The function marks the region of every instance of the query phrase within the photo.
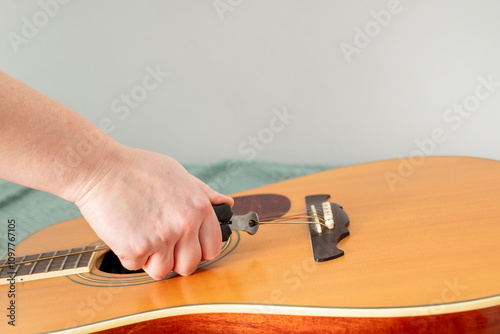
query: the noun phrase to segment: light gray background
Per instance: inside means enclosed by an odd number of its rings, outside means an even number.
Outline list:
[[[300,1],[296,0],[146,1],[74,1],[54,6],[55,0],[33,1],[2,1],[0,5],[0,69],[80,113],[98,125],[105,118],[114,124],[111,136],[125,144],[167,154],[185,163],[211,163],[226,159],[345,165],[381,159],[406,157],[424,150],[416,144],[430,141],[435,128],[443,129],[440,141],[427,146],[428,155],[466,155],[500,159],[500,151],[495,144],[500,142],[500,85],[480,103],[469,116],[453,122],[444,120],[448,109],[473,97],[482,77],[500,83],[500,1],[433,1],[401,0],[397,6],[398,12],[382,25],[374,17],[393,5],[391,1]],[[170,75],[126,116],[113,111],[112,102],[141,85],[148,68],[158,67]],[[354,46],[357,29],[372,28],[369,44],[348,60],[340,49],[343,42]],[[39,23],[38,31],[16,48],[11,41],[14,35],[22,36],[26,20]],[[272,132],[270,125],[277,110],[285,110],[296,117],[278,131]],[[257,138],[260,148],[255,155],[243,154],[241,148],[250,148],[249,135]],[[227,11],[218,14],[215,4],[225,4]]]

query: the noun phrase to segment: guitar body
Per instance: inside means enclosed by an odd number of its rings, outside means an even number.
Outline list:
[[[342,205],[350,220],[349,235],[337,245],[346,254],[330,261],[314,262],[308,225],[262,225],[254,236],[234,232],[218,259],[201,265],[196,273],[187,277],[172,277],[158,282],[150,280],[145,273],[123,275],[100,272],[96,262],[88,273],[16,283],[16,327],[10,326],[4,314],[0,326],[1,333],[25,333],[58,331],[77,332],[207,332],[252,333],[256,332],[415,333],[500,333],[500,163],[492,160],[456,157],[424,157],[418,161],[389,160],[336,169],[273,184],[239,193],[234,197],[261,194],[280,194],[290,200],[290,212],[306,212],[305,196],[316,194],[331,194],[330,201]],[[99,240],[83,219],[79,218],[54,225],[32,235],[17,246],[16,256],[77,247],[94,243]],[[1,308],[6,315],[8,285],[1,285]]]

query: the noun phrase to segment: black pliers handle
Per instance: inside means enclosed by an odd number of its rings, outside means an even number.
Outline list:
[[[222,240],[223,242],[227,241],[234,230],[245,231],[252,235],[256,233],[258,229],[259,225],[259,219],[257,213],[253,211],[251,211],[244,215],[234,215],[231,208],[228,204],[222,204],[218,205],[213,205],[213,207],[220,224],[222,235]]]

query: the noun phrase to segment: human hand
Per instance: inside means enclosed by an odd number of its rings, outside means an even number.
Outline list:
[[[110,163],[101,163],[104,167],[83,185],[75,203],[96,233],[117,255],[125,268],[135,270],[142,268],[154,279],[164,279],[172,270],[181,275],[188,275],[194,272],[200,260],[210,260],[219,255],[221,248],[221,235],[220,226],[211,204],[234,203],[233,199],[216,192],[207,185],[187,172],[175,159],[159,154],[118,145],[120,151],[119,158]]]

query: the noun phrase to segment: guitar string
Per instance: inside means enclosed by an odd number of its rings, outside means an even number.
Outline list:
[[[298,214],[287,215],[278,217],[259,220],[258,224],[319,224],[323,226],[327,227],[326,224],[320,222],[298,221],[293,221],[293,219],[302,219],[317,218],[320,220],[324,221],[323,217],[319,215],[317,217],[303,214],[303,210],[301,211],[297,210]],[[110,250],[109,246],[105,245],[103,246],[94,248],[94,249],[85,250],[63,254],[56,255],[30,260],[23,261],[12,264],[8,264],[0,265],[0,269],[8,267],[14,265],[18,266],[23,265],[30,263],[34,263],[43,261],[53,259],[75,255],[97,252],[101,251]],[[266,214],[266,216],[270,216],[272,214],[284,214],[279,212]],[[318,210],[318,214],[323,211]],[[290,214],[290,211],[286,212]]]
[[[275,221],[293,219],[304,219],[317,218],[322,221],[324,222],[326,220],[321,216],[306,215],[300,214],[296,214],[298,215],[289,215],[273,218],[263,219],[259,219],[259,222],[268,221]],[[314,222],[307,222],[310,223],[316,223]]]
[[[298,215],[303,216],[305,210],[303,209],[294,209],[296,210],[292,210],[285,212],[278,212],[280,211],[266,213],[266,214],[261,216],[259,220],[261,221],[266,220],[268,220],[264,217],[277,217],[275,218],[268,218],[271,219],[277,219],[291,217],[295,217]],[[318,213],[318,217],[319,219],[324,221],[323,217],[319,214],[323,214],[323,210],[320,208],[316,208],[316,212]],[[315,218],[314,216],[310,216],[306,215],[306,218]]]

